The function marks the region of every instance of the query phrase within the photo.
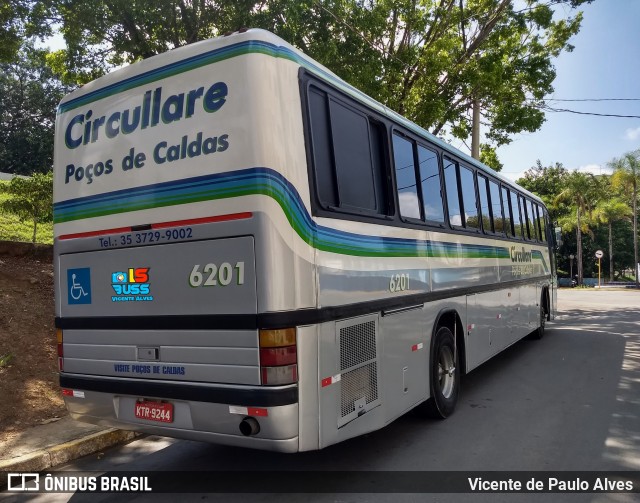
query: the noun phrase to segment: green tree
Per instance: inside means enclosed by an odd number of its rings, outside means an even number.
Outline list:
[[[0,63],[15,63],[19,58],[19,53],[25,39],[48,36],[52,33],[50,24],[51,20],[47,2],[27,0],[3,0],[0,4]]]
[[[539,196],[545,203],[549,210],[551,220],[556,221],[563,216],[567,216],[569,209],[565,200],[557,201],[557,197],[565,188],[571,173],[560,163],[556,162],[555,165],[543,166],[540,160],[537,160],[536,165],[532,167],[524,173],[524,176],[515,182],[531,192]]]
[[[627,153],[621,157],[612,160],[609,165],[614,171],[612,175],[612,184],[614,188],[618,188],[624,192],[631,204],[633,216],[633,236],[634,258],[634,274],[636,283],[636,287],[640,286],[640,280],[638,273],[638,239],[637,216],[638,185],[640,181],[640,149],[635,151]]]
[[[9,184],[0,184],[0,190],[8,194],[8,198],[0,204],[0,209],[5,212],[11,213],[16,215],[22,219],[33,221],[33,235],[32,242],[35,243],[36,239],[37,225],[40,223],[51,222],[53,217],[52,207],[53,207],[52,197],[53,189],[53,175],[51,171],[45,174],[38,173],[29,178],[13,177]]]
[[[608,226],[609,271],[610,281],[614,281],[614,268],[613,235],[613,223],[619,220],[628,219],[631,215],[632,211],[627,203],[615,198],[600,201],[596,206],[593,212],[593,216],[595,220]]]
[[[552,62],[561,52],[573,50],[568,39],[579,31],[582,14],[571,9],[593,0],[528,0],[517,5],[513,0],[262,0],[202,0],[197,2],[181,0],[45,0],[61,20],[68,49],[51,57],[51,63],[70,81],[82,83],[115,65],[132,62],[180,46],[245,26],[265,28],[278,34],[368,94],[436,134],[447,131],[459,138],[468,138],[471,128],[470,109],[473,102],[480,102],[487,140],[496,146],[510,142],[509,135],[523,131],[536,131],[544,121],[543,97],[552,91],[555,72]],[[494,162],[487,149],[484,157]]]
[[[559,222],[566,231],[576,230],[576,250],[578,282],[581,285],[583,281],[583,249],[582,236],[584,232],[594,236],[590,228],[590,216],[596,200],[598,188],[594,175],[586,174],[575,171],[568,175],[565,187],[555,198],[555,203],[565,202],[571,205],[572,213],[560,218]]]
[[[0,64],[0,93],[3,97],[0,101],[0,171],[16,174],[28,175],[37,172],[46,172],[51,169],[53,162],[53,141],[56,107],[61,98],[68,92],[69,88],[59,83],[45,63],[47,51],[34,48],[32,44],[28,44],[20,51],[20,61],[12,64]]]

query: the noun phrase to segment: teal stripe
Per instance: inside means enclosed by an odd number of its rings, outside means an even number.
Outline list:
[[[312,218],[294,186],[276,171],[266,168],[251,168],[242,170],[208,175],[121,190],[113,192],[58,202],[54,204],[54,224],[145,209],[151,209],[208,200],[213,200],[250,195],[264,195],[272,198],[278,203],[292,228],[307,244],[319,250],[345,255],[375,257],[408,257],[509,259],[510,255],[507,247],[497,246],[384,237],[352,233],[318,225]],[[533,251],[533,256],[543,261],[545,270],[549,270],[540,251]]]
[[[142,86],[146,85],[208,65],[247,54],[262,54],[277,58],[286,59],[300,63],[304,60],[289,49],[264,42],[253,40],[214,50],[172,63],[88,93],[59,105],[57,113],[63,113],[105,98]]]

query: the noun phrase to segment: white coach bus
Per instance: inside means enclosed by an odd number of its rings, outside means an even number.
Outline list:
[[[59,104],[56,127],[54,209],[57,331],[61,387],[69,411],[76,420],[168,436],[286,452],[318,449],[383,427],[416,406],[442,419],[453,412],[458,395],[459,377],[527,335],[541,336],[555,309],[555,274],[548,215],[541,200],[358,91],[275,35],[257,29],[183,47],[113,72],[70,94]]]

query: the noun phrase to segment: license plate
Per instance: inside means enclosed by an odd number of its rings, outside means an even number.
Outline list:
[[[169,423],[173,422],[173,404],[169,403],[164,403],[145,401],[135,403],[135,417],[141,419]]]

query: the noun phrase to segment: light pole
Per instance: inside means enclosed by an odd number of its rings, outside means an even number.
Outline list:
[[[573,261],[575,257],[573,254],[571,254],[569,255],[570,263],[570,279],[573,280]]]

